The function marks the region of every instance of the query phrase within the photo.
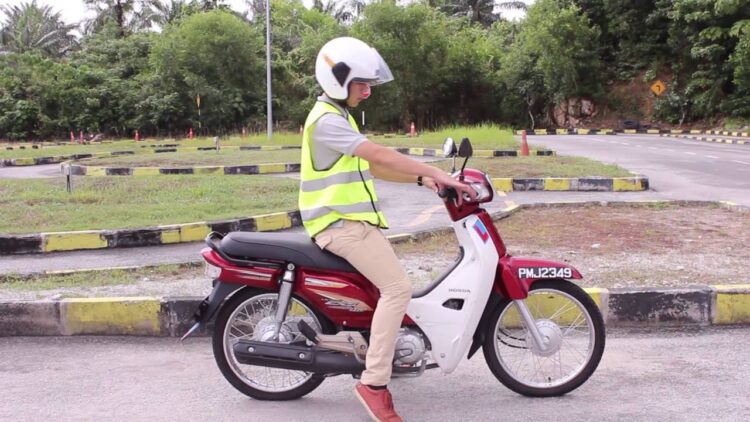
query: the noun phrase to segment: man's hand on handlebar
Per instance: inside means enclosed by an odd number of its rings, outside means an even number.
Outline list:
[[[461,206],[463,202],[465,193],[472,201],[477,199],[477,193],[470,185],[462,183],[446,173],[439,170],[433,176],[429,178],[434,185],[437,193],[440,189],[449,188],[453,188],[456,192],[457,202],[458,206]],[[427,178],[423,178],[423,183],[426,184],[425,179]]]

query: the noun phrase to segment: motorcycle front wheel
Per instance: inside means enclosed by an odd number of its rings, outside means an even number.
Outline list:
[[[589,295],[580,287],[566,280],[547,280],[533,283],[525,302],[545,343],[541,349],[532,337],[513,301],[504,299],[491,316],[483,348],[485,359],[492,372],[501,383],[510,389],[525,396],[544,397],[563,395],[579,387],[592,375],[599,363],[604,350],[605,340],[604,322],[600,311]]]
[[[247,289],[243,289],[233,295],[221,309],[216,320],[212,339],[214,356],[220,370],[229,383],[242,393],[258,400],[289,400],[299,398],[311,392],[323,382],[324,376],[301,371],[256,366],[239,363],[234,354],[233,344],[242,339],[248,339],[265,342],[273,331],[278,298],[278,293]],[[319,316],[299,298],[292,297],[286,319],[283,324],[279,336],[279,342],[288,343],[304,340],[304,336],[299,332],[298,322],[303,320],[317,332],[330,332],[329,324],[325,318]]]

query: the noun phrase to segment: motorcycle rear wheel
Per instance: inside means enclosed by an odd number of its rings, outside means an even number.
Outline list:
[[[603,354],[605,342],[605,328],[601,313],[591,297],[580,287],[566,280],[546,280],[533,284],[525,301],[541,334],[548,342],[544,350],[539,349],[525,325],[516,305],[506,298],[502,301],[490,318],[483,348],[486,361],[496,378],[508,388],[522,395],[536,397],[560,396],[578,388],[593,374]]]
[[[299,398],[311,392],[325,380],[324,376],[306,372],[241,364],[234,356],[232,345],[238,340],[243,338],[264,341],[262,336],[270,330],[278,298],[278,293],[249,289],[244,289],[234,294],[221,309],[216,320],[212,339],[214,356],[220,370],[227,381],[243,394],[259,400],[290,400]],[[304,319],[307,324],[318,332],[330,332],[330,325],[325,318],[318,316],[315,311],[299,298],[293,297],[290,303],[287,318],[283,325],[280,341],[287,343],[304,339],[296,325],[295,318]]]

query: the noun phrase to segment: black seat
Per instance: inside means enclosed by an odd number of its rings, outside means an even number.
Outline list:
[[[347,261],[329,252],[320,249],[307,234],[279,233],[231,232],[224,237],[220,243],[221,250],[231,257],[247,260],[260,259],[290,262],[300,266],[323,269],[329,269],[347,272],[358,272]]]

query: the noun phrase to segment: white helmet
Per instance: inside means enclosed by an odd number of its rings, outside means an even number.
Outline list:
[[[350,81],[368,82],[372,85],[377,85],[392,81],[393,76],[388,66],[377,51],[362,41],[351,37],[340,37],[327,42],[321,49],[317,57],[315,70],[317,82],[331,99],[344,100],[348,98],[348,89]]]

